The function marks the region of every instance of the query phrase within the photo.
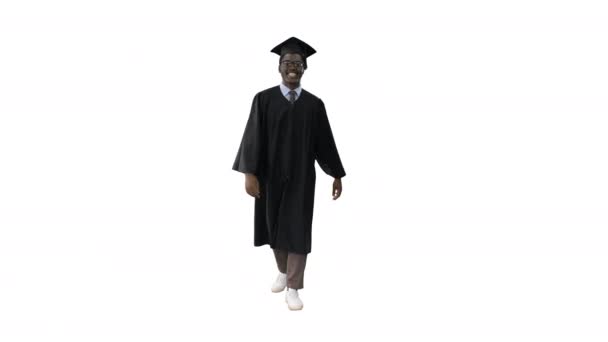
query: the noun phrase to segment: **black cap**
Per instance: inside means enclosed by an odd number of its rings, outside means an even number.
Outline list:
[[[303,41],[295,37],[291,37],[278,45],[271,50],[271,52],[275,53],[282,57],[288,53],[296,53],[301,55],[303,59],[304,63],[304,67],[306,68],[306,58],[312,55],[317,52],[312,47]]]

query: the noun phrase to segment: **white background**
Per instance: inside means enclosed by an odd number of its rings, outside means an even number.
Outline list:
[[[351,2],[170,1],[3,1],[0,5],[0,341],[7,341],[350,341],[606,341],[608,337],[608,237],[608,120],[608,16],[600,1],[489,1]],[[279,84],[278,59],[269,49],[293,35],[316,47],[301,85],[324,100],[346,172],[341,199],[331,200],[331,179],[318,168],[312,251],[308,258],[302,312],[288,312],[282,295],[268,290],[277,273],[269,247],[253,248],[253,199],[244,192],[244,176],[231,169],[255,93]]]

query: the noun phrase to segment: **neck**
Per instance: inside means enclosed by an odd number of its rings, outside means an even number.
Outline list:
[[[298,83],[287,83],[283,82],[283,86],[284,85],[290,89],[293,90],[297,89],[300,85],[299,81]]]

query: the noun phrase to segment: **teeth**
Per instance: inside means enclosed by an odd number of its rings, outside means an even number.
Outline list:
[[[296,77],[296,74],[294,73],[289,73],[288,76],[292,77]]]

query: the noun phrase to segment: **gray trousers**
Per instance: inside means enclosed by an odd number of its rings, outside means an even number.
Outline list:
[[[303,254],[289,253],[285,251],[273,249],[273,250],[278,268],[281,273],[287,273],[287,287],[294,289],[303,289],[304,272],[306,264],[307,255]]]

